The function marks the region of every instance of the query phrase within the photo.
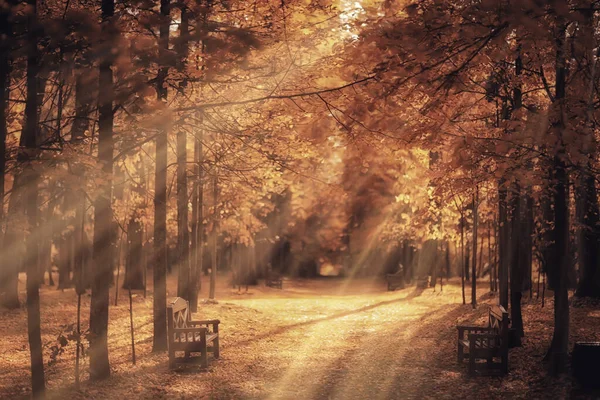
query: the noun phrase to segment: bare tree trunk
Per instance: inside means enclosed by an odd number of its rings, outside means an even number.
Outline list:
[[[479,241],[480,245],[479,253],[478,268],[477,277],[479,278],[482,276],[483,272],[483,266],[484,268],[483,259],[484,239],[485,239],[483,235],[481,235],[481,240]]]
[[[465,290],[465,272],[466,268],[465,263],[465,255],[464,246],[465,248],[464,239],[464,216],[461,212],[461,233],[460,231],[461,236],[460,240],[461,252],[461,279],[462,297],[463,305],[467,304],[466,303]]]
[[[524,335],[521,308],[522,291],[523,281],[523,261],[519,249],[521,242],[521,209],[520,205],[521,199],[521,192],[519,183],[515,181],[511,195],[511,217],[510,222],[511,226],[510,251],[510,306],[512,327],[517,332],[516,341],[518,347],[521,343],[520,338]]]
[[[192,300],[192,293],[193,277],[191,273],[190,242],[188,223],[188,194],[187,171],[187,137],[184,129],[179,129],[177,133],[177,219],[178,245],[178,286],[177,290],[178,296],[190,301]],[[180,37],[179,48],[180,64],[185,65],[188,49],[187,42],[189,34],[188,31],[188,14],[184,6],[181,10]]]
[[[498,264],[499,286],[499,302],[506,310],[508,308],[509,299],[508,301],[509,289],[508,274],[509,264],[508,253],[510,235],[509,230],[507,206],[507,198],[506,181],[502,178],[499,183],[499,235],[498,252],[499,260]]]
[[[144,289],[144,270],[142,249],[143,241],[143,237],[142,224],[134,215],[130,220],[127,228],[126,251],[126,259],[125,278],[123,284],[123,289],[142,290]]]
[[[217,265],[217,255],[218,229],[219,231],[218,222],[219,217],[218,212],[218,172],[216,166],[215,167],[213,182],[213,202],[214,206],[213,219],[213,227],[212,238],[213,242],[212,251],[212,260],[210,281],[209,296],[211,300],[215,298],[216,285]]]
[[[489,270],[490,286],[490,292],[494,292],[494,280],[492,252],[491,239],[492,225],[492,221],[491,219],[488,223],[488,235],[487,239],[488,245],[488,266]]]
[[[553,231],[554,247],[554,262],[548,263],[549,271],[550,286],[554,289],[555,302],[554,307],[554,328],[552,340],[547,356],[550,362],[550,373],[555,374],[565,372],[568,357],[569,323],[568,280],[567,254],[569,233],[568,228],[568,211],[567,190],[568,180],[564,163],[565,151],[559,143],[553,163],[555,180],[554,189],[554,227]],[[565,127],[563,119],[562,101],[565,97],[566,85],[566,62],[565,51],[566,23],[559,17],[556,42],[557,49],[556,62],[556,93],[555,97],[558,105],[552,128],[556,129],[561,137]]]
[[[34,169],[32,162],[37,151],[38,125],[38,78],[39,68],[37,28],[37,7],[36,0],[28,0],[27,4],[31,9],[27,18],[28,55],[27,60],[27,86],[25,112],[25,119],[20,144],[24,149],[19,153],[18,160],[26,169],[24,173],[24,206],[30,232],[27,238],[25,263],[27,276],[26,293],[28,338],[30,350],[32,390],[33,398],[40,398],[44,396],[45,390],[45,380],[41,334],[41,324],[39,287],[43,271],[40,271],[38,242],[39,238],[38,219],[38,190],[39,172]]]
[[[600,55],[600,49],[595,38],[595,29],[597,22],[594,2],[588,1],[588,8],[581,7],[578,11],[584,19],[581,25],[581,43],[576,47],[580,52],[578,61],[584,65],[589,73],[583,73],[579,75],[583,80],[582,85],[586,85],[588,89],[584,100],[587,104],[586,117],[587,128],[582,134],[582,152],[585,156],[585,161],[581,163],[581,171],[575,185],[576,209],[576,214],[578,229],[577,235],[579,268],[579,281],[575,295],[582,297],[600,297],[600,268],[599,249],[600,230],[598,225],[600,221],[600,212],[598,202],[598,196],[593,169],[593,162],[597,157],[597,142],[594,134],[596,123],[594,118],[597,74],[597,59]]]
[[[194,173],[195,177],[192,198],[192,261],[193,265],[192,272],[192,283],[190,307],[193,313],[197,310],[198,294],[201,289],[201,279],[203,267],[204,244],[203,203],[204,192],[203,187],[203,152],[202,135],[200,138],[196,138],[194,142]]]
[[[494,292],[498,292],[499,288],[498,277],[499,262],[498,255],[499,238],[497,226],[497,222],[498,218],[496,217],[493,222],[494,234],[494,243],[493,250],[494,254],[493,258],[494,268]]]
[[[8,0],[0,9],[0,36],[4,36],[0,41],[0,175],[0,231],[3,225],[5,230],[0,243],[0,249],[2,253],[11,252],[22,238],[13,225],[8,222],[9,218],[17,213],[23,199],[21,194],[22,190],[23,179],[18,173],[14,173],[11,196],[9,200],[8,215],[4,215],[6,161],[7,157],[6,151],[7,127],[7,112],[9,95],[11,64],[11,54],[13,43],[13,27],[11,23],[14,10],[12,9],[17,3],[13,0]],[[19,261],[16,257],[6,258],[0,265],[0,294],[2,294],[2,306],[9,309],[15,309],[19,307],[18,289]],[[34,104],[37,108],[37,98]]]
[[[86,217],[85,204],[86,200],[84,191],[80,190],[76,192],[67,193],[66,196],[73,196],[72,200],[75,204],[74,231],[74,246],[75,250],[73,267],[74,275],[79,274],[79,283],[75,282],[78,294],[84,294],[86,289],[91,287],[91,271],[85,271],[84,264],[87,244],[84,240],[85,215]],[[92,97],[89,88],[91,84],[90,79],[92,75],[90,70],[82,68],[77,71],[77,76],[75,84],[75,116],[71,131],[71,144],[78,145],[83,141],[86,131],[90,128],[89,117],[91,110],[91,105]],[[85,184],[85,178],[82,171],[75,169],[74,174],[79,181],[78,184],[83,188]]]
[[[12,26],[9,18],[12,12],[12,2],[10,1],[0,8],[0,35],[5,37],[0,40],[0,236],[4,227],[6,233],[10,229],[5,224],[4,204],[5,198],[6,150],[6,140],[8,132],[8,125],[7,116],[10,81],[11,61],[10,57],[12,32]],[[12,262],[2,262],[0,269],[0,295],[3,294],[2,301],[2,306],[11,309],[19,308],[18,291],[18,271],[15,267],[16,263]],[[0,238],[0,253],[4,254],[10,243],[7,239],[8,233]]]
[[[94,277],[92,281],[90,318],[90,378],[94,380],[104,379],[110,377],[107,336],[108,328],[109,290],[113,277],[115,259],[114,254],[114,240],[115,236],[113,220],[112,199],[113,155],[114,151],[113,134],[113,91],[112,52],[107,51],[99,66],[99,95],[98,109],[99,113],[98,122],[98,159],[102,166],[102,170],[107,179],[94,203],[94,228],[93,253]],[[115,44],[111,26],[115,8],[114,0],[102,0],[102,29],[106,47],[112,49]]]
[[[132,353],[132,364],[135,365],[136,363],[135,340],[134,332],[133,311],[133,305],[131,287],[128,287],[129,306],[130,326],[131,343]]]
[[[475,192],[473,195],[473,247],[472,272],[472,289],[471,304],[473,308],[476,308],[477,302],[476,288],[477,274],[477,252],[478,230],[478,199],[479,195],[478,190],[479,192],[477,185],[475,188]]]
[[[166,280],[167,260],[166,237],[167,197],[167,152],[168,148],[167,129],[164,125],[156,139],[156,152],[155,191],[154,204],[155,208],[154,229],[154,299],[153,303],[154,321],[153,351],[167,351],[166,312]],[[160,0],[160,12],[161,16],[159,49],[161,62],[168,52],[170,18],[170,0]],[[168,67],[160,67],[157,79],[157,95],[159,101],[166,102],[167,98],[166,79],[168,72]]]

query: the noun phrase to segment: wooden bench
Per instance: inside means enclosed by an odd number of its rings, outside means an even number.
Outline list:
[[[490,308],[488,316],[488,327],[474,326],[457,326],[458,334],[458,362],[462,364],[464,359],[468,357],[469,365],[469,375],[474,376],[477,372],[492,374],[506,374],[508,371],[508,353],[509,321],[508,312],[501,306],[497,305]],[[485,360],[487,363],[477,363],[477,360]]]
[[[197,321],[191,320],[191,314],[188,301],[178,297],[168,299],[167,308],[168,347],[169,361],[169,367],[174,368],[177,363],[188,363],[195,362],[199,356],[192,356],[193,353],[199,354],[200,363],[202,367],[208,367],[208,352],[212,352],[215,359],[219,359],[219,320],[201,320]],[[178,352],[184,352],[184,357],[176,357]]]
[[[280,274],[271,271],[271,272],[267,273],[265,280],[265,284],[267,287],[271,287],[275,288],[282,289],[282,278]]]
[[[405,285],[404,276],[402,271],[399,272],[394,274],[386,274],[387,288],[388,291],[393,291],[399,288],[404,290]]]

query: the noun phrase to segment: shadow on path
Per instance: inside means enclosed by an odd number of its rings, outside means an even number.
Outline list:
[[[391,304],[409,301],[419,296],[423,293],[424,289],[420,288],[415,288],[408,296],[400,298],[383,301],[356,309],[342,312],[328,316],[288,325],[273,329],[264,333],[255,336],[251,339],[238,342],[237,345],[244,345],[253,343],[257,340],[263,339],[272,336],[282,334],[288,331],[295,329],[313,325],[326,321],[328,321],[368,311]]]

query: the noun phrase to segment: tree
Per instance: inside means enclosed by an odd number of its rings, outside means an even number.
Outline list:
[[[38,77],[39,69],[37,4],[36,0],[28,0],[27,4],[30,8],[30,12],[27,17],[27,86],[24,124],[20,144],[23,148],[19,155],[18,161],[23,164],[26,169],[23,178],[25,187],[24,192],[25,211],[29,229],[29,233],[26,244],[27,254],[25,258],[27,278],[26,286],[27,324],[31,363],[32,394],[35,398],[44,396],[45,388],[45,382],[41,333],[40,302],[39,287],[43,271],[40,271],[39,261],[38,234],[38,191],[39,173],[33,165],[33,161],[37,154],[38,126]]]
[[[90,320],[90,377],[95,380],[110,377],[107,336],[108,326],[109,288],[112,281],[114,266],[114,242],[115,236],[113,220],[112,197],[113,155],[114,151],[113,132],[113,98],[114,94],[112,64],[114,55],[115,37],[114,15],[115,5],[114,0],[102,0],[101,7],[102,15],[103,55],[99,65],[99,87],[103,89],[99,92],[98,119],[98,159],[102,166],[102,170],[106,179],[94,204],[94,230],[93,253],[94,278],[92,282]]]
[[[472,281],[471,296],[471,304],[473,308],[476,308],[477,302],[476,286],[477,276],[477,251],[478,229],[478,221],[479,213],[478,209],[479,205],[479,189],[476,185],[472,200],[473,214],[473,243],[472,272],[471,277]]]
[[[6,220],[4,211],[5,191],[7,151],[8,115],[8,105],[10,81],[12,40],[13,36],[12,26],[10,19],[14,2],[9,0],[0,11],[0,229],[5,226],[5,232],[0,240],[2,253],[10,246],[14,240],[8,233],[10,229],[5,224]],[[3,262],[0,271],[0,293],[4,294],[2,301],[2,306],[11,309],[19,307],[18,290],[18,271],[16,262]],[[14,200],[15,194],[15,182],[13,182],[13,192],[11,196],[11,204],[17,204]]]
[[[565,371],[568,356],[569,327],[568,278],[567,269],[568,223],[568,206],[566,192],[568,184],[565,163],[565,149],[559,140],[553,159],[554,181],[553,201],[554,207],[554,226],[552,231],[554,246],[554,258],[555,262],[549,263],[548,275],[551,286],[554,290],[554,327],[552,341],[547,356],[550,362],[550,371],[554,374]],[[565,125],[563,108],[566,91],[566,22],[562,16],[556,16],[554,37],[556,42],[556,51],[555,72],[556,76],[555,93],[555,102],[553,110],[551,130],[559,138],[564,135]]]
[[[219,223],[218,200],[218,170],[215,162],[214,168],[213,185],[213,205],[212,228],[211,236],[212,238],[212,256],[211,269],[209,293],[209,300],[215,300],[217,268],[217,247],[219,231]]]
[[[190,242],[188,223],[188,195],[187,172],[187,133],[182,129],[177,130],[177,142],[176,146],[177,150],[177,221],[178,255],[178,265],[179,269],[177,295],[189,301],[192,300],[191,292],[192,278],[190,267]],[[187,55],[187,41],[189,36],[188,27],[188,13],[184,5],[181,9],[180,37],[181,47],[179,54],[181,58],[181,63],[185,62]]]
[[[167,351],[166,312],[166,271],[167,267],[166,240],[167,234],[166,230],[167,208],[167,151],[168,147],[167,126],[161,126],[156,137],[155,152],[155,186],[154,205],[155,209],[154,226],[154,295],[153,306],[154,316],[153,320],[154,326],[153,351]],[[163,61],[169,46],[170,12],[170,0],[160,0],[160,12],[159,59]],[[156,89],[158,101],[165,103],[167,99],[166,79],[168,72],[168,67],[162,65],[159,69],[156,81]]]

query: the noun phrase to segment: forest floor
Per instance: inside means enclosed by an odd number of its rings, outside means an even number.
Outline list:
[[[227,277],[222,277],[217,293],[218,304],[202,304],[194,319],[217,318],[221,320],[221,359],[211,360],[207,371],[193,367],[172,371],[167,368],[167,354],[151,354],[152,332],[151,318],[152,304],[151,291],[146,298],[136,292],[133,302],[137,364],[132,366],[129,326],[128,299],[125,290],[120,293],[118,306],[110,308],[109,344],[112,373],[110,380],[90,383],[87,379],[87,358],[83,365],[84,376],[79,391],[74,388],[74,343],[69,343],[53,365],[45,367],[49,398],[55,399],[180,399],[337,399],[506,398],[579,398],[569,376],[551,380],[546,376],[542,359],[551,337],[553,304],[547,293],[546,304],[541,308],[541,299],[525,299],[523,307],[526,336],[522,347],[510,350],[509,376],[468,378],[465,367],[456,364],[456,325],[460,323],[485,323],[488,307],[495,300],[482,281],[477,294],[479,305],[474,311],[470,305],[462,305],[460,288],[454,280],[443,288],[418,290],[414,286],[388,293],[384,281],[360,279],[345,281],[336,279],[284,280],[283,291],[258,285],[240,293],[226,286]],[[26,398],[29,393],[29,354],[26,332],[26,310],[0,311],[0,398]],[[63,326],[76,322],[76,296],[73,290],[59,291],[45,286],[42,290],[42,327],[46,364],[52,347]],[[571,309],[571,340],[600,340],[600,309],[584,306]],[[84,296],[82,303],[82,324],[87,327],[90,296]],[[169,281],[169,293],[175,293],[175,279]]]

